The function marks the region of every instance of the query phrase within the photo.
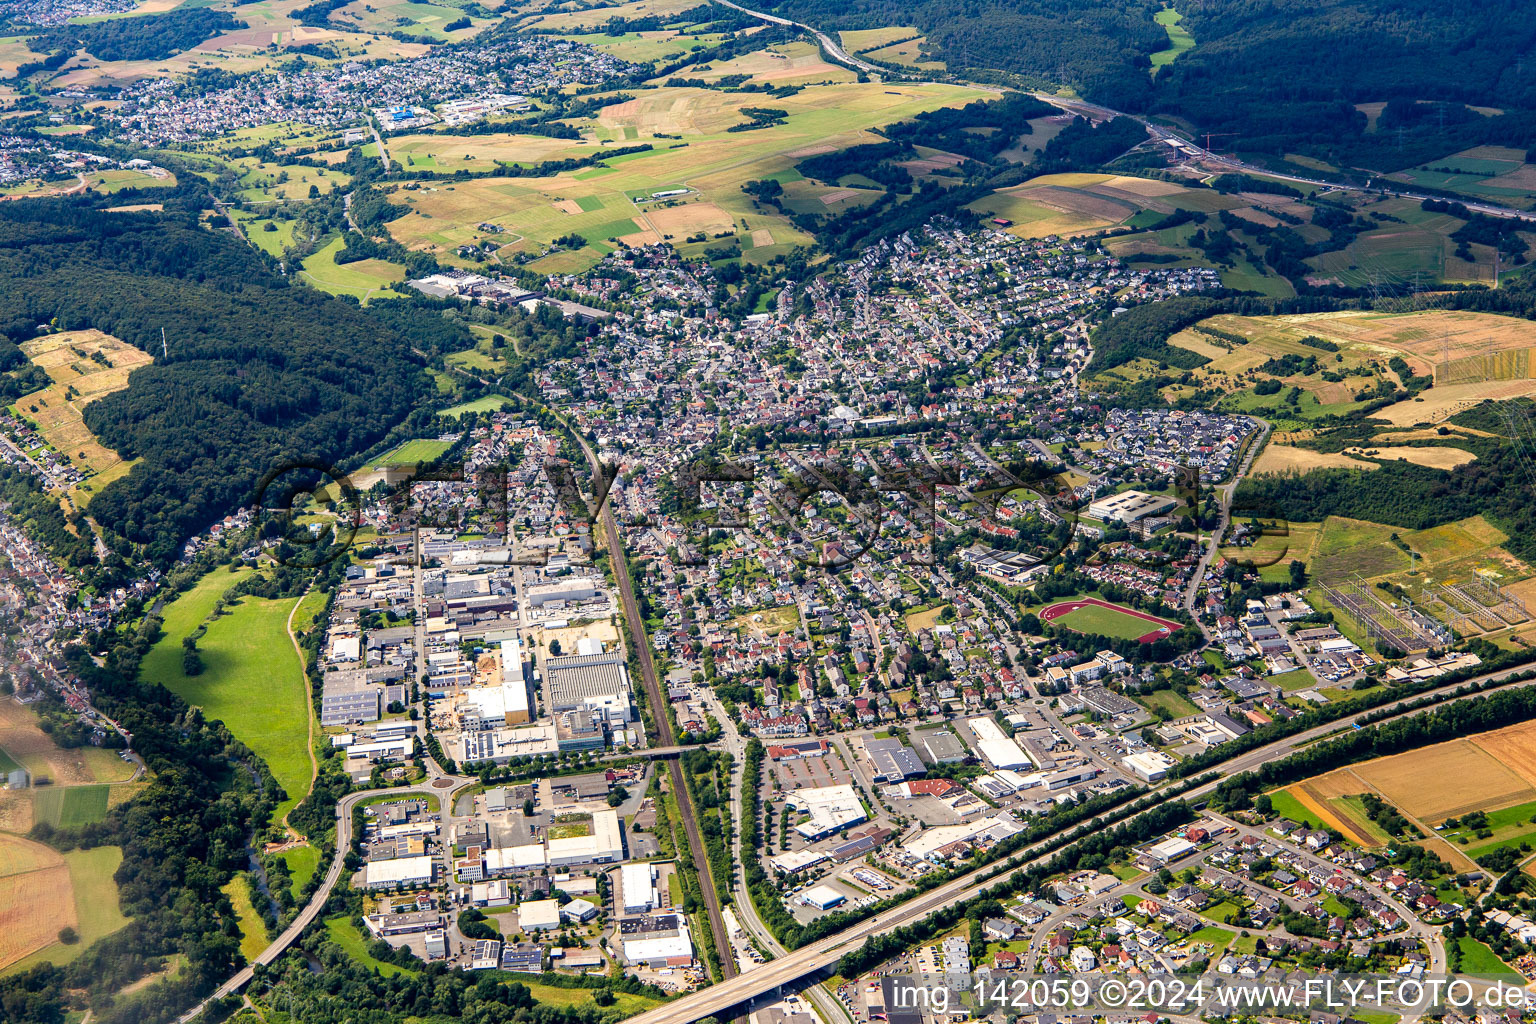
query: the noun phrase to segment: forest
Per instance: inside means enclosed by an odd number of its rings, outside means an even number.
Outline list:
[[[105,445],[142,463],[94,497],[90,510],[118,555],[164,566],[176,557],[185,539],[241,505],[252,502],[255,482],[278,462],[302,458],[334,463],[370,447],[404,419],[431,390],[420,353],[472,345],[468,330],[403,297],[373,309],[294,285],[270,271],[263,257],[231,234],[202,229],[192,213],[118,213],[105,217],[84,200],[0,205],[0,335],[16,342],[50,319],[66,330],[96,328],[155,355],[155,363],[133,372],[128,388],[89,404],[85,422]]]
[[[1448,471],[1397,460],[1380,462],[1380,468],[1367,472],[1349,469],[1316,469],[1307,473],[1250,477],[1241,482],[1233,502],[1244,514],[1307,523],[1335,515],[1418,530],[1483,513],[1509,535],[1507,550],[1524,559],[1536,558],[1536,503],[1531,502],[1529,471],[1524,447],[1496,437],[1458,439],[1458,446],[1476,454],[1478,460]]]
[[[183,7],[160,14],[149,14],[131,18],[115,18],[79,24],[66,24],[49,29],[30,43],[35,52],[84,49],[101,61],[161,60],[192,48],[220,33],[246,27],[246,23],[236,20],[228,13],[203,7]]]
[[[1426,0],[1236,0],[1215,4],[1175,4],[1197,45],[1152,76],[1149,55],[1169,48],[1168,35],[1151,19],[1165,5],[1144,0],[1071,0],[1067,3],[929,0],[898,4],[885,0],[780,0],[763,6],[829,30],[913,25],[925,35],[927,49],[953,71],[978,80],[999,78],[1031,89],[1064,81],[1089,99],[1129,112],[1167,114],[1185,119],[1200,130],[1236,134],[1223,146],[1277,155],[1298,152],[1390,172],[1476,145],[1528,146],[1536,127],[1536,60],[1526,59],[1536,39],[1536,23],[1520,0],[1445,5]],[[1355,103],[1389,102],[1374,132]],[[1499,114],[1474,111],[1468,105],[1498,108]]]

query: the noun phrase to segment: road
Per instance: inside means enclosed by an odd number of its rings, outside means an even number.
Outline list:
[[[1177,142],[1188,158],[1207,170],[1261,174],[1269,178],[1349,192],[1387,196],[1417,201],[1447,198],[1414,191],[1406,186],[1399,186],[1380,177],[1373,177],[1365,185],[1275,171],[1229,156],[1220,155],[1198,145],[1167,127],[1140,116],[1086,101],[1037,92],[1032,95],[1067,112],[1097,119],[1125,116],[1140,122],[1156,140],[1166,143]],[[815,27],[744,7],[728,0],[718,0],[724,5],[769,23],[798,28],[815,36],[831,59],[860,71],[882,75],[892,75],[891,69],[880,67],[848,54],[837,42]],[[1501,218],[1527,218],[1530,212],[1463,197],[1454,199],[1473,212]],[[984,83],[965,83],[992,90],[997,87]]]
[[[390,169],[390,159],[385,142],[373,118],[369,116],[368,123],[378,149],[384,172],[388,173]]]
[[[629,1019],[635,1024],[687,1024],[778,991],[833,967],[844,954],[858,949],[876,937],[915,922],[944,906],[973,899],[991,882],[998,865],[979,868],[912,899],[898,907],[852,925],[838,933],[788,953],[745,974],[683,997]],[[1220,776],[1181,795],[1181,799],[1196,801],[1209,796],[1223,779],[1287,755],[1306,743],[1351,726],[1360,718],[1384,710],[1380,708],[1356,713],[1240,755],[1214,769]],[[1043,864],[1051,856],[1043,850],[1046,840],[1009,859],[1010,870]],[[1401,711],[1403,704],[1434,694],[1444,694],[1466,685],[1466,681],[1416,695],[1387,708],[1398,710],[1405,718],[1425,711]],[[1526,669],[1522,667],[1485,675],[1478,679],[1503,680]],[[1536,679],[1513,684],[1520,687],[1536,685]]]
[[[1193,611],[1195,599],[1209,565],[1216,555],[1229,524],[1232,499],[1238,486],[1248,472],[1272,429],[1271,424],[1261,419],[1249,417],[1258,429],[1257,437],[1248,445],[1241,462],[1230,481],[1216,488],[1220,510],[1217,524],[1192,574],[1183,596],[1182,605],[1184,609]],[[1196,623],[1209,640],[1209,632],[1197,615]],[[1191,515],[1198,519],[1199,509],[1191,509]]]
[[[839,43],[820,30],[809,25],[774,15],[749,9],[728,0],[718,0],[721,4],[769,23],[790,27],[798,28],[814,36],[828,55],[838,62],[864,72],[879,75],[889,74],[888,70],[848,54]]]
[[[451,807],[453,796],[460,789],[477,781],[473,778],[455,779],[450,787],[435,788],[430,781],[412,786],[380,790],[365,790],[349,794],[338,803],[336,849],[323,882],[297,917],[255,960],[255,964],[266,966],[276,961],[318,917],[343,872],[347,852],[351,849],[353,811],[361,801],[381,796],[430,795],[442,801],[445,809]],[[210,1002],[242,990],[254,976],[254,965],[248,965],[222,984],[209,996],[178,1018],[178,1024],[186,1024],[201,1013]]]

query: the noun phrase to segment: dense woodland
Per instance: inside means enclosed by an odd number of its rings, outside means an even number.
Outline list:
[[[116,18],[79,24],[66,24],[50,29],[28,44],[34,52],[72,51],[82,48],[101,61],[161,60],[192,48],[217,34],[246,26],[227,13],[203,7],[185,7],[159,14],[150,14],[132,18]]]
[[[97,328],[155,355],[156,362],[133,373],[129,388],[91,403],[86,422],[106,445],[143,463],[95,497],[90,508],[117,552],[162,565],[175,557],[183,540],[252,498],[255,482],[280,461],[304,458],[333,463],[368,448],[401,422],[430,391],[421,353],[472,344],[466,329],[405,298],[370,309],[296,285],[270,272],[263,257],[231,235],[202,229],[190,213],[121,213],[105,216],[82,200],[0,205],[0,334],[15,342],[52,320],[65,330]]]
[[[1522,0],[1487,0],[1448,4],[1422,0],[1230,0],[1219,3],[1175,3],[1197,44],[1154,77],[1149,55],[1170,48],[1168,35],[1152,16],[1165,5],[1149,1],[1069,0],[1065,3],[928,0],[897,4],[887,0],[781,0],[762,5],[829,30],[911,25],[925,34],[927,50],[956,73],[983,79],[995,74],[1029,88],[1066,81],[1087,97],[1125,111],[1178,115],[1204,131],[1236,133],[1222,144],[1249,152],[1303,152],[1381,170],[1396,170],[1482,143],[1527,147],[1536,130],[1536,60],[1526,59],[1536,41],[1536,24]],[[1356,104],[1394,101],[1373,130]],[[1499,108],[1504,113],[1490,117],[1466,108],[1468,104]]]

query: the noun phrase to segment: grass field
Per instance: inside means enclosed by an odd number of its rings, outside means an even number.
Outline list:
[[[1506,976],[1519,974],[1506,964],[1484,943],[1466,934],[1456,940],[1461,957],[1460,974]]]
[[[310,198],[312,191],[322,196],[349,184],[352,178],[344,172],[301,165],[284,165],[267,163],[253,157],[242,157],[232,161],[239,175],[239,183],[243,188],[239,194],[241,198],[253,202],[293,201]]]
[[[251,883],[247,875],[243,873],[237,875],[224,886],[222,891],[227,895],[236,914],[241,934],[240,949],[247,962],[252,962],[269,944],[265,923],[253,905]]]
[[[342,264],[335,263],[335,257],[343,246],[343,239],[339,236],[303,261],[300,276],[315,287],[336,295],[350,295],[365,301],[375,293],[385,290],[392,283],[405,280],[404,268],[383,260],[368,259]]]
[[[281,855],[288,868],[292,882],[292,893],[297,899],[303,887],[318,869],[320,861],[320,850],[309,845],[301,845],[286,851]]]
[[[371,464],[371,468],[407,465],[430,462],[438,458],[451,447],[451,442],[427,439],[418,439],[405,442],[377,459]]]
[[[1152,72],[1155,76],[1162,68],[1195,47],[1195,40],[1188,30],[1180,24],[1182,16],[1177,10],[1170,7],[1157,12],[1153,19],[1166,29],[1170,45],[1168,49],[1150,54]]]
[[[98,822],[105,818],[108,808],[109,787],[105,785],[89,785],[66,787],[44,787],[33,792],[34,813],[38,821],[46,822],[54,827],[73,828]]]
[[[367,949],[369,940],[358,930],[348,916],[341,915],[325,919],[325,926],[330,938],[352,959],[370,970],[374,970],[386,978],[405,973],[415,974],[415,971],[409,971],[393,964],[377,960],[368,954]]]
[[[450,407],[440,411],[441,416],[454,417],[469,413],[477,413],[496,410],[507,406],[512,403],[502,395],[493,395]]]
[[[209,718],[223,720],[233,734],[263,758],[288,795],[274,813],[279,820],[306,795],[313,777],[308,748],[310,706],[307,681],[286,630],[287,618],[298,599],[265,599],[246,596],[210,624],[198,647],[205,670],[191,678],[182,673],[182,640],[208,615],[219,596],[239,579],[241,574],[216,570],[166,607],[165,634],[147,653],[140,668],[143,678],[160,682],[192,704],[201,706]]]
[[[1150,711],[1165,710],[1175,718],[1179,718],[1198,713],[1199,709],[1186,698],[1170,689],[1153,691],[1153,693],[1136,696],[1134,699]]]
[[[1307,807],[1288,790],[1284,789],[1268,793],[1273,809],[1280,817],[1303,824],[1313,829],[1320,829],[1324,827],[1324,820],[1312,810]]]
[[[294,229],[296,222],[261,217],[249,211],[233,209],[232,213],[241,226],[250,242],[270,255],[277,257],[281,257],[285,249],[293,245],[295,241]],[[265,230],[269,224],[274,230]]]

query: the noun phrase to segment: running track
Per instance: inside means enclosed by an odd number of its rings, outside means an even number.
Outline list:
[[[1136,638],[1138,643],[1148,643],[1167,636],[1181,627],[1180,623],[1164,620],[1143,612],[1111,604],[1094,598],[1062,602],[1051,605],[1041,611],[1039,618],[1048,622],[1087,606],[1095,606],[1154,623],[1159,627],[1148,633]]]

